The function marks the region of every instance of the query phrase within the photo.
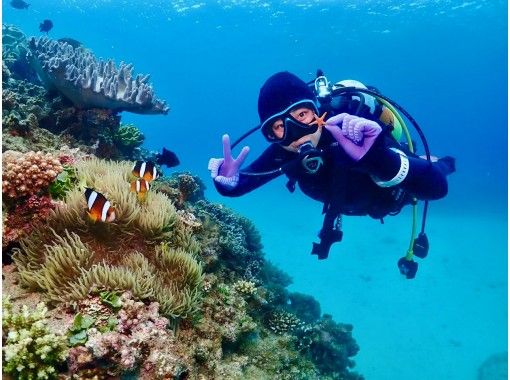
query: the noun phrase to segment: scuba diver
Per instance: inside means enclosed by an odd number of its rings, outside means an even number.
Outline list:
[[[428,251],[428,240],[424,231],[428,201],[446,197],[448,190],[446,175],[455,172],[455,160],[451,157],[438,158],[430,156],[426,141],[418,125],[404,109],[373,88],[369,88],[357,81],[349,80],[331,84],[319,69],[316,79],[308,84],[290,72],[279,72],[270,77],[260,89],[258,101],[258,112],[261,124],[248,132],[231,146],[229,135],[223,135],[223,158],[211,158],[208,166],[216,188],[221,195],[232,197],[242,196],[284,173],[288,178],[287,188],[293,193],[296,183],[302,192],[313,199],[323,203],[324,222],[319,233],[320,243],[313,243],[312,253],[322,260],[327,258],[332,244],[342,240],[341,215],[368,216],[381,220],[388,215],[396,215],[406,205],[413,205],[413,231],[407,255],[398,260],[398,268],[408,279],[415,277],[418,265],[412,256],[425,257]],[[245,168],[241,169],[249,150],[246,145],[237,157],[232,156],[231,149],[255,130],[260,130],[270,145],[258,158]],[[419,157],[414,153],[414,146],[404,121],[397,109],[411,121],[421,136],[426,152],[426,157]],[[420,234],[416,237],[416,204],[418,200],[426,200]],[[408,143],[398,142],[404,133]]]

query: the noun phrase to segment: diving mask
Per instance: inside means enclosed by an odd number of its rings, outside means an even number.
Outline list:
[[[292,116],[291,112],[300,107],[306,107],[311,109],[316,115],[318,112],[317,107],[313,101],[305,99],[301,101],[294,103],[281,112],[274,115],[265,120],[261,125],[261,130],[266,140],[273,143],[277,143],[283,146],[287,146],[304,136],[315,133],[318,129],[318,125],[315,125],[303,123],[297,120]],[[283,121],[283,125],[284,131],[281,137],[276,136],[272,128],[274,123],[280,119]]]

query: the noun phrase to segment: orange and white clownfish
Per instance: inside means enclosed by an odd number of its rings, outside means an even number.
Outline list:
[[[159,177],[159,173],[154,163],[150,161],[136,161],[132,169],[132,174],[136,177],[143,179],[149,182],[154,180]]]
[[[105,196],[91,188],[85,188],[85,197],[87,204],[89,218],[94,222],[98,221],[105,222],[113,222],[116,216],[115,211],[110,202],[106,198]]]
[[[150,188],[149,182],[144,179],[138,179],[131,182],[131,186],[130,189],[132,192],[136,192],[139,199],[140,200],[144,200]]]

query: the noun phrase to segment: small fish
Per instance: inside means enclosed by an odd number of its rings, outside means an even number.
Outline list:
[[[145,200],[145,199],[150,188],[149,182],[143,179],[138,179],[131,182],[131,186],[130,188],[132,192],[136,192],[139,200],[141,201]]]
[[[45,32],[48,33],[53,27],[53,23],[51,20],[47,19],[45,19],[41,24],[40,22],[39,28],[41,32]]]
[[[180,162],[176,154],[173,152],[163,147],[162,153],[157,155],[157,157],[156,162],[160,165],[164,165],[170,168],[176,166],[180,164]]]
[[[158,178],[159,177],[159,173],[154,163],[150,161],[136,161],[132,169],[132,174],[136,177],[143,179],[149,182]]]
[[[85,193],[85,197],[87,204],[89,218],[94,222],[98,221],[105,222],[113,222],[116,216],[115,211],[110,202],[106,198],[105,196],[90,188],[86,188]]]
[[[20,0],[11,0],[10,4],[13,8],[20,9],[28,9],[28,8],[30,4],[25,2],[26,1]]]
[[[74,48],[78,48],[84,45],[80,42],[72,38],[66,37],[58,39],[59,42],[64,42],[70,45]]]

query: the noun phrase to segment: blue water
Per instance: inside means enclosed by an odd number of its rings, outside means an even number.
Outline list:
[[[163,145],[176,152],[182,161],[179,170],[189,170],[203,177],[209,185],[207,199],[227,204],[253,220],[261,232],[267,257],[285,269],[295,279],[291,289],[312,294],[322,303],[323,311],[355,326],[354,335],[362,349],[356,357],[357,369],[369,379],[476,379],[478,366],[492,354],[507,351],[507,197],[508,189],[507,2],[498,0],[397,2],[393,1],[163,1],[33,1],[28,10],[17,10],[2,2],[3,22],[16,24],[29,35],[39,35],[38,24],[47,17],[55,22],[50,37],[75,37],[100,56],[134,63],[136,72],[150,73],[157,96],[167,100],[172,109],[168,116],[122,115],[123,122],[133,122],[147,135],[146,147],[158,151]],[[223,198],[214,191],[206,169],[208,158],[221,156],[221,135],[227,132],[234,138],[258,123],[256,105],[259,88],[270,74],[287,69],[310,81],[320,67],[331,80],[356,79],[375,86],[407,109],[424,129],[433,154],[456,156],[458,171],[450,179],[449,197],[432,204],[427,228],[431,246],[429,257],[421,263],[417,278],[411,281],[400,278],[395,261],[406,252],[411,217],[407,211],[383,224],[366,218],[345,218],[345,240],[334,248],[329,260],[319,262],[308,253],[321,223],[320,206],[299,194],[288,193],[281,178],[240,199]],[[254,159],[266,144],[257,132],[245,142],[253,148],[247,160]]]

